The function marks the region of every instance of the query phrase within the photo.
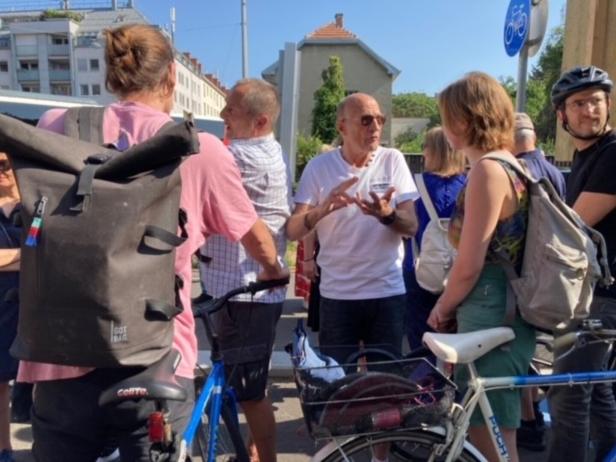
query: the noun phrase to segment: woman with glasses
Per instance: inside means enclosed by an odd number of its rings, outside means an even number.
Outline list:
[[[463,154],[450,146],[441,127],[434,127],[426,133],[423,146],[424,170],[422,177],[427,191],[439,217],[444,218],[450,218],[458,194],[465,182],[466,177],[464,173],[465,162]],[[407,240],[404,264],[404,280],[407,291],[406,327],[407,339],[411,350],[422,347],[422,334],[431,330],[427,324],[428,317],[439,296],[424,289],[418,284],[415,274],[414,261],[417,256],[413,254],[412,240]],[[415,238],[419,251],[423,234],[429,222],[430,218],[423,199],[419,198],[415,202],[415,208],[417,215],[419,227]]]
[[[10,439],[10,413],[9,409],[10,397],[9,381],[15,379],[19,362],[9,354],[9,349],[16,335],[18,314],[18,308],[17,291],[19,283],[20,239],[20,229],[15,223],[15,218],[20,200],[15,178],[6,154],[0,152],[0,462],[14,462]]]

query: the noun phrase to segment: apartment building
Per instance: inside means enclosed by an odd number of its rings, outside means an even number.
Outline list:
[[[101,104],[106,104],[117,99],[105,89],[104,45],[101,31],[106,28],[135,23],[148,24],[147,18],[133,6],[133,0],[91,0],[83,1],[75,0],[63,2],[64,9],[50,10],[42,8],[47,2],[50,9],[59,6],[57,1],[20,2],[24,9],[17,11],[15,6],[8,11],[0,11],[0,89],[89,98]],[[176,52],[177,82],[174,113],[191,112],[196,116],[218,117],[225,103],[226,89],[216,80],[203,74],[202,65],[188,53]],[[39,8],[28,9],[29,5]]]

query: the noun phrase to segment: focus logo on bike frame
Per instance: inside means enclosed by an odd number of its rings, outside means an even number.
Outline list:
[[[514,56],[521,50],[525,43],[527,38],[530,24],[531,4],[531,0],[511,0],[508,9],[505,21],[504,32],[504,44],[506,52],[510,56]]]

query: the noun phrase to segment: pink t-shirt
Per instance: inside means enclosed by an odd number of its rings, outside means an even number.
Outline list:
[[[185,281],[180,296],[185,310],[174,319],[174,346],[182,354],[182,361],[175,373],[180,376],[192,379],[197,357],[197,343],[190,301],[192,278],[191,256],[202,246],[209,235],[220,234],[233,241],[239,241],[257,221],[257,214],[243,187],[240,175],[233,158],[221,141],[209,134],[199,133],[200,152],[187,158],[180,167],[182,183],[181,206],[188,214],[188,239],[176,251],[175,271]],[[132,102],[118,102],[107,107],[104,120],[104,143],[114,143],[120,146],[128,146],[145,141],[156,134],[162,126],[171,120],[168,115],[146,105]],[[21,361],[17,380],[29,382],[74,378],[88,373],[92,368],[56,365]],[[59,133],[64,133],[64,109],[55,109],[44,113],[38,126]]]

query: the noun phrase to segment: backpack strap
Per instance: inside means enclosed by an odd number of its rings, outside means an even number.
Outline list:
[[[432,221],[438,221],[439,218],[435,208],[424,181],[423,174],[415,174],[414,176],[421,197],[423,201],[429,216]]]
[[[512,262],[507,254],[502,249],[493,252],[504,271],[507,278],[506,291],[506,308],[504,320],[504,325],[509,326],[513,326],[515,319],[517,305],[511,282],[519,277]],[[502,152],[495,151],[482,157],[480,161],[487,159],[503,162],[510,166],[519,176],[526,180],[527,183],[536,181],[521,167],[517,164],[513,162]],[[514,180],[508,175],[511,183]]]
[[[441,224],[440,219],[430,195],[426,186],[425,181],[422,174],[415,174],[414,176],[419,192],[427,211],[431,221],[434,221],[443,231],[447,231]]]
[[[105,107],[85,107],[77,107],[69,108],[66,112],[64,123],[64,133],[68,136],[102,146],[104,144],[103,127],[103,123]]]

